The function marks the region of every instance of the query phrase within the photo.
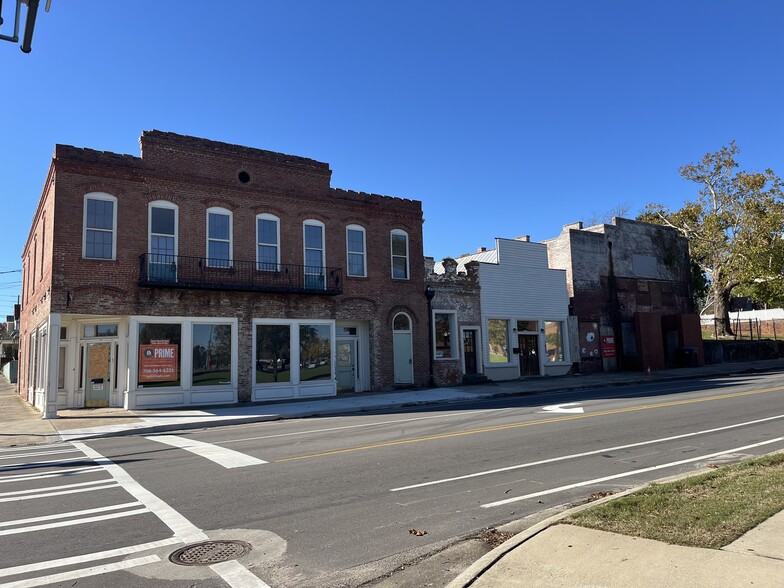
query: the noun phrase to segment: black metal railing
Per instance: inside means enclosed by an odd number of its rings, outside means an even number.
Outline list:
[[[342,293],[342,269],[324,267],[236,260],[216,259],[200,257],[145,253],[139,257],[140,262],[139,285],[144,286],[155,286],[202,289],[337,295]]]

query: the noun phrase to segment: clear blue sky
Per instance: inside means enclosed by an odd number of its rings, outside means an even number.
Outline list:
[[[677,168],[735,139],[741,148],[740,163],[749,170],[769,168],[784,176],[784,44],[781,39],[784,5],[779,1],[494,1],[301,1],[53,0],[51,13],[39,12],[31,55],[24,55],[17,45],[1,41],[0,191],[4,210],[0,272],[21,269],[21,254],[56,142],[137,155],[141,130],[160,129],[313,158],[330,164],[335,187],[423,200],[425,253],[439,259],[494,245],[494,238],[528,234],[537,241],[558,235],[563,224],[599,216],[621,203],[629,203],[631,217],[652,200],[678,208],[696,189],[679,178]],[[0,274],[0,314],[10,313],[20,289],[21,273]],[[0,33],[9,34],[11,1],[2,6],[6,22]]]

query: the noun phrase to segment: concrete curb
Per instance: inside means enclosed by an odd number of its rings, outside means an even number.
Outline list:
[[[658,479],[617,493],[595,501],[582,504],[569,508],[542,521],[517,534],[476,561],[448,584],[445,588],[468,588],[479,578],[494,565],[510,552],[553,525],[570,516],[591,508],[607,503],[642,490],[651,485],[671,482],[699,475],[713,471],[713,469],[705,467],[694,471]],[[784,450],[779,450],[757,456],[773,455],[784,452]]]
[[[702,377],[725,377],[742,373],[757,373],[773,370],[777,368],[751,368],[747,366],[738,365],[736,370],[729,366],[724,370],[709,374],[696,374],[690,373],[653,377],[644,376],[616,382],[590,383],[574,386],[565,385],[547,390],[527,390],[500,392],[478,393],[473,398],[433,399],[409,400],[374,406],[329,408],[316,411],[306,410],[298,412],[240,416],[229,418],[206,418],[202,421],[176,422],[161,424],[134,423],[123,425],[109,425],[98,427],[58,431],[50,438],[55,442],[112,437],[139,434],[151,434],[182,430],[191,430],[252,423],[357,413],[441,404],[457,404],[488,399],[545,395],[553,393],[576,392],[606,387],[615,387],[644,384],[658,382],[698,379]]]

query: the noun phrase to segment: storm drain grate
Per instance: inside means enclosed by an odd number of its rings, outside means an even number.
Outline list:
[[[220,541],[208,541],[192,544],[179,549],[171,554],[168,559],[172,562],[179,565],[192,566],[205,566],[232,560],[237,559],[249,552],[252,548],[250,544],[246,542],[237,540],[222,540]]]

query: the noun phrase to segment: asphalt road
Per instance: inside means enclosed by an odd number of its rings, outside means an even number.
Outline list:
[[[532,515],[555,506],[583,501],[596,492],[614,491],[713,464],[784,449],[784,374],[767,372],[703,381],[693,380],[434,406],[407,410],[260,423],[161,435],[116,437],[66,445],[0,452],[0,587],[45,585],[118,586],[357,586],[479,530]],[[166,561],[169,554],[185,544],[208,539],[233,539],[249,542],[254,549],[235,564],[219,566],[176,566]],[[107,566],[93,576],[82,571],[94,566]]]

